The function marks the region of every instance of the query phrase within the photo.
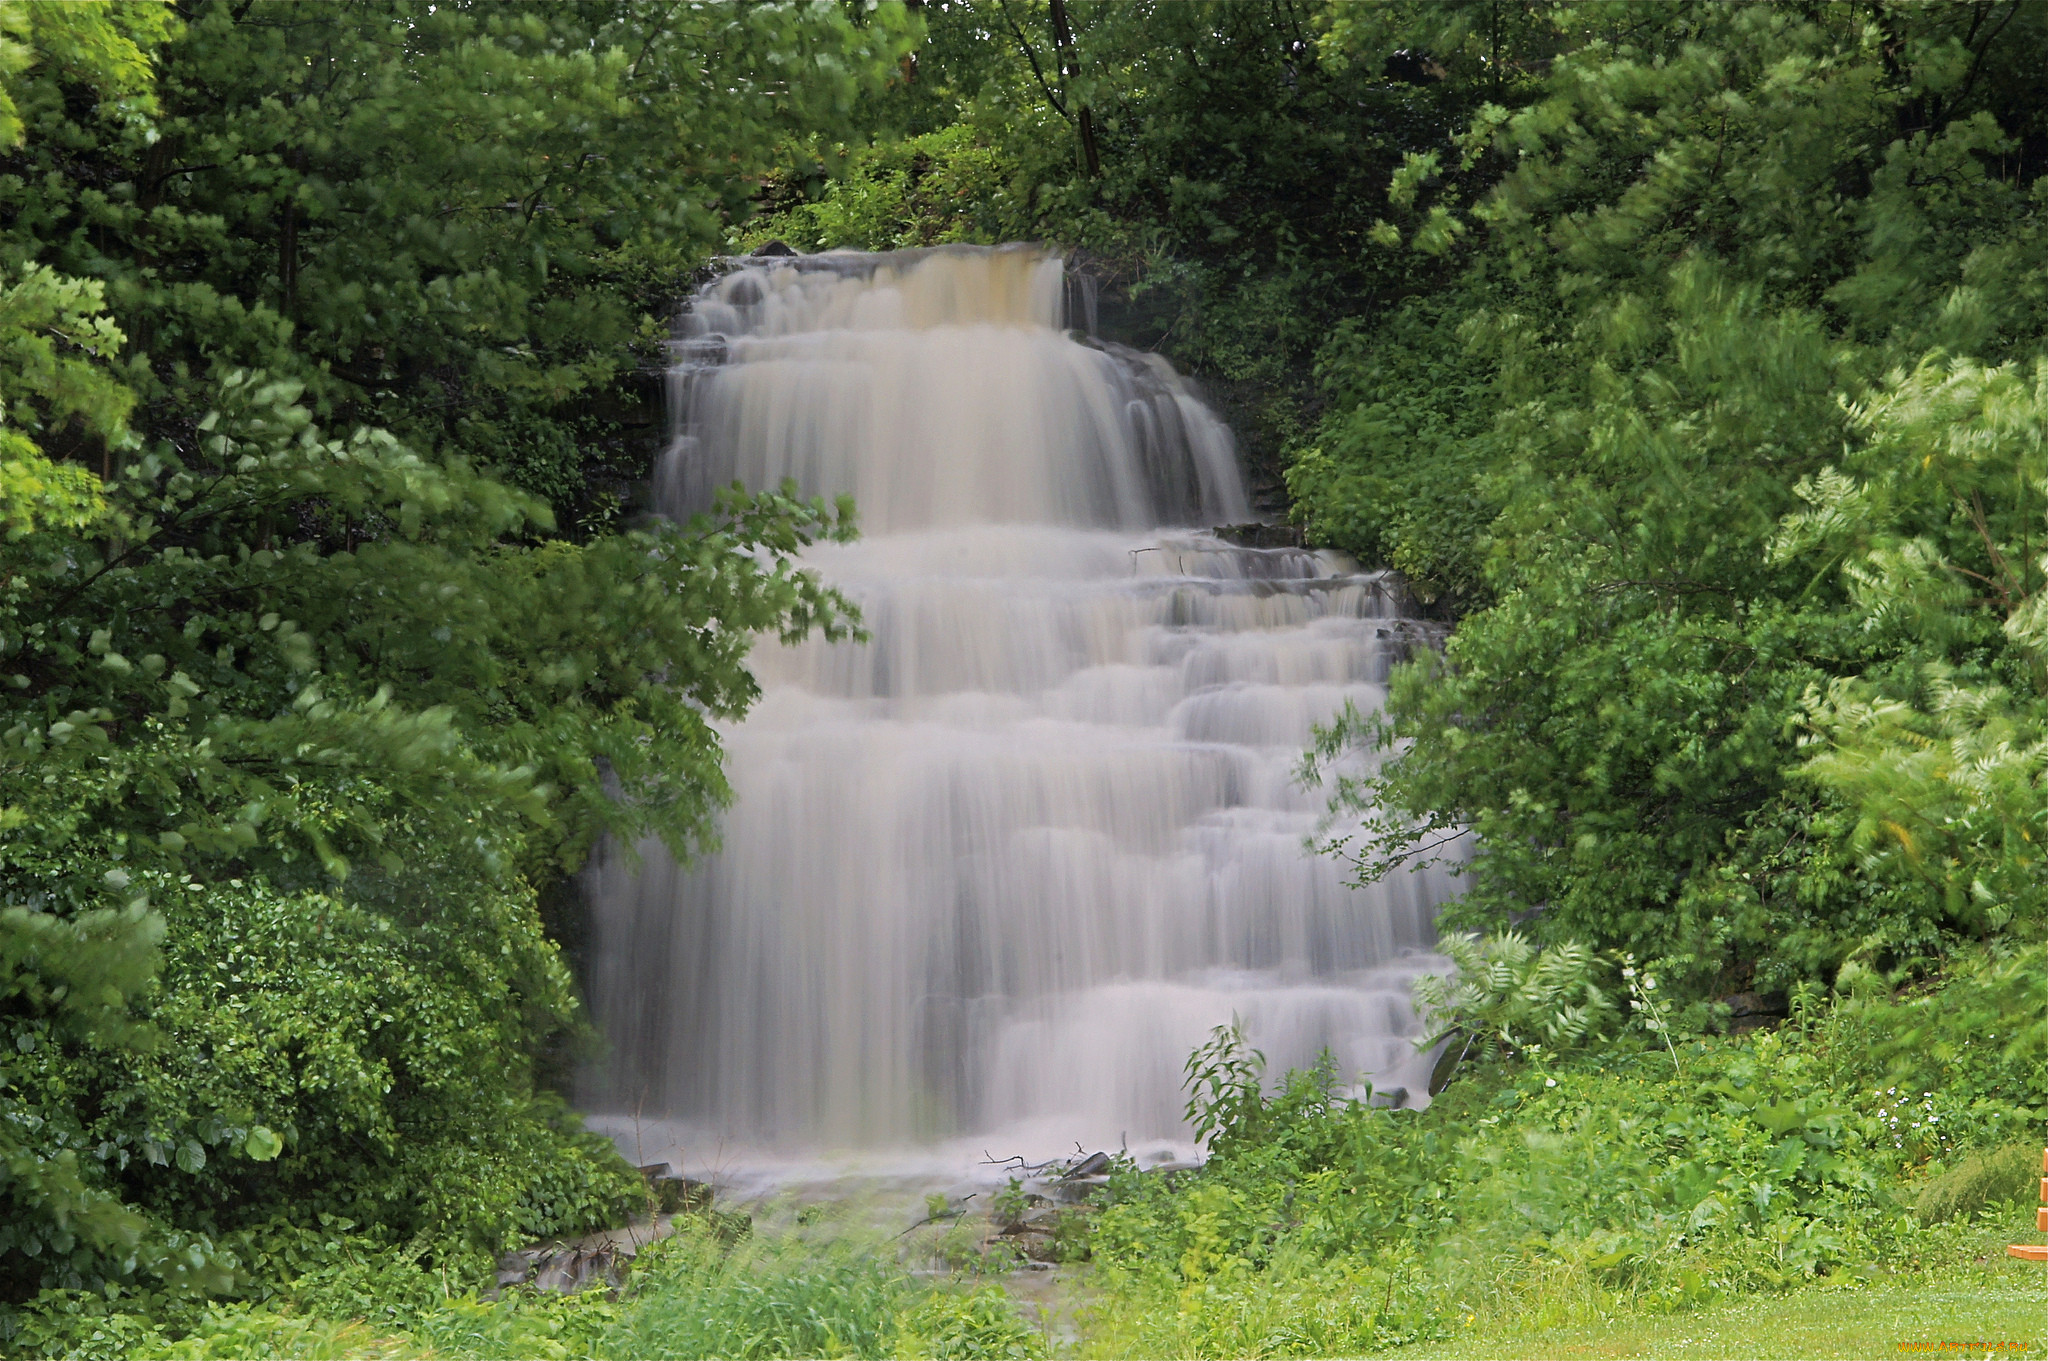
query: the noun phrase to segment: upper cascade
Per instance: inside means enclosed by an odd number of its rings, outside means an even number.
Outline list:
[[[1227,523],[1248,519],[1249,505],[1229,430],[1164,359],[1063,331],[1067,287],[1062,257],[1031,247],[951,247],[911,251],[738,258],[698,292],[679,323],[670,381],[680,429],[658,477],[662,510],[678,517],[706,507],[717,488],[735,481],[763,490],[793,479],[804,495],[853,496],[864,530],[876,534],[999,523],[1130,529]]]
[[[943,326],[1002,325],[1058,329],[1065,325],[1065,271],[1062,259],[1032,246],[991,247],[952,246],[885,252],[833,251],[813,255],[729,257],[730,271],[702,287],[682,321],[682,337],[778,336],[818,331],[924,330]]]

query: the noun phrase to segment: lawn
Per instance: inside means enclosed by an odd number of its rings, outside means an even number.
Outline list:
[[[1747,1299],[1673,1315],[1623,1315],[1591,1324],[1532,1331],[1486,1330],[1453,1344],[1425,1344],[1392,1353],[1400,1357],[1487,1358],[1510,1357],[1541,1361],[1576,1361],[1581,1358],[1754,1358],[1758,1361],[1915,1356],[2040,1356],[2048,1352],[2048,1277],[2039,1266],[2004,1260],[1987,1260],[1939,1279],[1922,1278],[1810,1288],[1783,1295]]]

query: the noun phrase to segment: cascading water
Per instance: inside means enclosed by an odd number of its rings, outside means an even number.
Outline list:
[[[590,1103],[759,1146],[850,1147],[1001,1133],[1011,1149],[1183,1138],[1181,1065],[1212,1027],[1240,1016],[1276,1072],[1330,1049],[1346,1073],[1421,1092],[1407,989],[1449,883],[1435,871],[1347,889],[1337,866],[1302,849],[1323,798],[1292,779],[1312,726],[1351,700],[1368,709],[1408,637],[1392,582],[1305,551],[1236,548],[1200,529],[1250,515],[1229,432],[1162,360],[1061,331],[1066,279],[1059,258],[1024,248],[747,259],[703,289],[684,319],[672,380],[680,432],[659,476],[664,509],[683,515],[731,480],[856,498],[864,539],[811,551],[807,562],[861,603],[871,643],[762,648],[760,706],[727,733],[734,798],[719,852],[684,870],[650,844],[638,873],[609,860],[594,868],[593,1001],[613,1049]]]

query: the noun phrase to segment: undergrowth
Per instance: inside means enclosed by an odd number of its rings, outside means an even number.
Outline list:
[[[918,1280],[868,1243],[811,1243],[798,1236],[733,1242],[713,1221],[692,1218],[674,1234],[638,1253],[622,1290],[589,1289],[570,1295],[517,1288],[489,1298],[486,1258],[455,1268],[422,1264],[423,1253],[336,1231],[325,1235],[270,1235],[277,1268],[296,1272],[236,1299],[201,1303],[164,1296],[47,1292],[24,1311],[4,1354],[116,1361],[224,1361],[230,1358],[472,1358],[476,1361],[610,1357],[654,1358],[925,1357],[962,1361],[1043,1356],[1045,1343],[998,1285],[964,1280]]]
[[[1613,1040],[1557,1051],[1536,1042],[1466,1067],[1427,1111],[1394,1110],[1336,1096],[1327,1067],[1262,1087],[1256,1059],[1226,1029],[1190,1072],[1213,1155],[1198,1177],[1171,1185],[1126,1170],[1092,1241],[1104,1297],[1094,1316],[1098,1344],[1107,1355],[1342,1356],[1457,1338],[1477,1326],[1512,1333],[1629,1314],[1667,1314],[1812,1283],[1931,1271],[1998,1250],[1989,1239],[2029,1226],[2015,1200],[2033,1200],[2034,1183],[2014,1173],[2023,1148],[2037,1167],[2048,1124],[2048,981],[2040,948],[1984,956],[1956,969],[1943,987],[1895,995],[1875,982],[1825,1006],[1813,998],[1777,1030],[1670,1044],[1638,1022]]]

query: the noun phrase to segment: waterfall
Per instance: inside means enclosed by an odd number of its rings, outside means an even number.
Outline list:
[[[896,1145],[998,1131],[1050,1145],[1183,1138],[1181,1066],[1211,1028],[1239,1016],[1276,1073],[1330,1049],[1346,1076],[1421,1091],[1408,990],[1449,882],[1438,870],[1347,888],[1339,866],[1302,849],[1324,799],[1292,774],[1315,721],[1380,703],[1387,667],[1411,644],[1397,583],[1324,554],[1231,546],[1205,528],[1250,518],[1230,432],[1164,360],[1061,330],[1068,286],[1061,259],[1030,248],[951,249],[738,260],[693,299],[674,345],[675,440],[658,476],[663,510],[683,516],[729,481],[855,496],[864,538],[811,550],[806,562],[860,602],[872,642],[764,647],[754,657],[764,694],[754,712],[725,732],[734,797],[719,851],[684,869],[650,843],[637,871],[611,856],[593,867],[592,1003],[611,1047],[588,1101],[764,1147]]]

